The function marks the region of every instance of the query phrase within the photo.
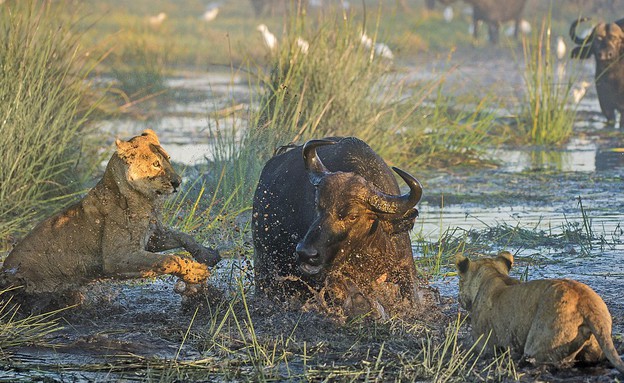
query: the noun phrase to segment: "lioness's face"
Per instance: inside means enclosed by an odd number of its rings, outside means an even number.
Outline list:
[[[511,253],[505,251],[493,258],[484,258],[472,261],[461,254],[456,254],[456,266],[458,271],[459,281],[459,295],[458,299],[461,306],[468,311],[471,311],[474,302],[482,283],[497,276],[508,276],[509,272],[513,263],[513,257]]]
[[[137,136],[126,142],[117,140],[117,153],[127,166],[126,174],[128,182],[134,189],[147,196],[154,197],[175,192],[181,183],[181,178],[175,171],[171,165],[169,156],[161,146],[155,133],[150,130],[146,130],[141,136]]]

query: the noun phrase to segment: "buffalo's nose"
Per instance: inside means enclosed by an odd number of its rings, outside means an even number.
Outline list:
[[[296,251],[300,259],[301,259],[307,262],[314,260],[318,258],[318,251],[315,249],[311,247],[306,246],[302,243],[298,243],[296,247]]]

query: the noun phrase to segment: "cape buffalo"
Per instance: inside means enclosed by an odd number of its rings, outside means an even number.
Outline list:
[[[498,44],[499,31],[501,23],[512,20],[515,21],[514,37],[517,38],[521,20],[521,14],[527,0],[463,0],[473,6],[473,34],[475,41],[478,36],[478,25],[479,21],[485,22],[488,26],[489,39],[492,44]]]
[[[472,31],[475,41],[478,37],[478,28],[480,20],[484,22],[488,25],[489,40],[493,44],[498,44],[499,31],[501,23],[512,20],[515,21],[514,37],[517,37],[521,21],[521,15],[527,0],[463,0],[467,3],[471,4],[473,8],[473,27]],[[426,0],[426,7],[433,10],[436,2],[442,3],[444,5],[449,5],[457,0]]]
[[[257,292],[278,300],[306,299],[314,295],[329,303],[342,308],[347,316],[371,313],[376,317],[391,315],[410,315],[419,302],[416,273],[408,231],[412,228],[418,212],[415,207],[422,195],[422,187],[414,177],[399,169],[393,168],[411,189],[408,193],[401,195],[396,179],[384,161],[364,142],[355,137],[314,140],[275,156],[267,162],[261,174],[253,200],[252,230],[254,249],[254,272]]]
[[[576,28],[579,23],[589,19],[582,18],[571,23],[569,34],[574,43],[578,45],[571,52],[571,58],[586,59],[593,55],[596,61],[595,78],[596,88],[601,109],[609,124],[615,124],[615,109],[620,113],[620,120],[619,127],[624,129],[624,18],[612,23],[600,23],[594,27],[590,35],[584,39],[576,35]]]

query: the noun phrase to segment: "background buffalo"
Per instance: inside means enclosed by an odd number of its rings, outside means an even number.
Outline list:
[[[620,112],[620,128],[624,128],[624,72],[624,18],[612,23],[600,23],[594,27],[590,35],[585,40],[575,34],[578,23],[588,20],[586,17],[572,22],[570,29],[570,37],[578,46],[571,51],[571,58],[587,59],[593,55],[596,63],[595,74],[595,83],[601,109],[609,124],[615,124],[615,110]]]

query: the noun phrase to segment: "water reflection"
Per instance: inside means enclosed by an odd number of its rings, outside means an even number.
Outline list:
[[[590,172],[611,170],[624,167],[624,143],[619,147],[613,144],[602,146],[588,140],[574,139],[563,149],[556,150],[543,148],[527,149],[498,149],[490,153],[494,158],[502,163],[502,170],[510,172],[518,172],[536,170],[548,170],[566,172]]]

